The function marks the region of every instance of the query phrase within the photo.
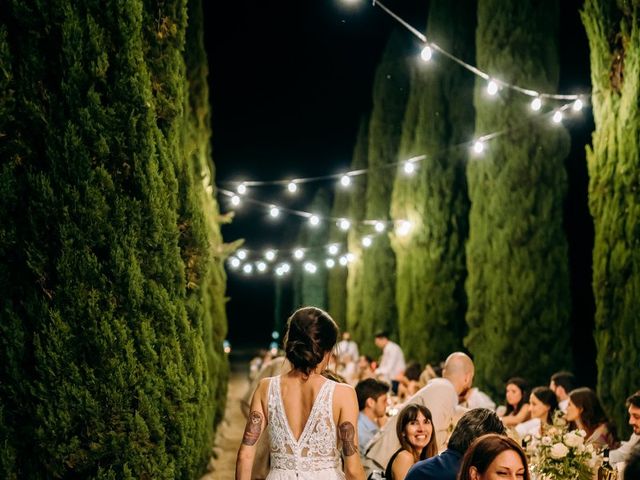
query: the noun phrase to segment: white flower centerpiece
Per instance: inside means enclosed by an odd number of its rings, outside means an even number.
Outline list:
[[[537,480],[592,480],[596,469],[599,464],[600,459],[592,444],[585,445],[586,432],[582,430],[569,431],[565,420],[560,416],[556,416],[552,425],[543,430],[542,435],[536,435],[528,439],[527,446],[527,452],[531,458],[531,470]]]

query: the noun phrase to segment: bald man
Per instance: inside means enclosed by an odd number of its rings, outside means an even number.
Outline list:
[[[433,425],[439,451],[443,451],[446,447],[447,438],[455,422],[466,410],[458,406],[458,397],[466,393],[471,387],[474,374],[474,366],[472,360],[465,354],[461,352],[454,352],[447,358],[443,371],[443,377],[430,380],[428,384],[407,400],[406,404],[413,403],[424,405],[430,410],[433,420]],[[380,469],[384,470],[392,454],[400,448],[396,433],[397,416],[390,419],[379,433],[371,440],[369,448],[365,455],[365,464],[369,470]]]

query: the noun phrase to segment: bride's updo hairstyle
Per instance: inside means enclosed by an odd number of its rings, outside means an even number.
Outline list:
[[[313,307],[305,307],[297,310],[288,320],[287,330],[284,340],[284,345],[286,357],[296,370],[308,375],[321,363],[326,353],[331,351],[337,342],[338,334],[338,328],[335,322],[326,311]]]

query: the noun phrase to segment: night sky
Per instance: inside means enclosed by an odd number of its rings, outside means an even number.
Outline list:
[[[397,24],[380,9],[363,0],[350,6],[338,0],[283,0],[277,1],[236,0],[229,2],[205,2],[205,40],[209,58],[212,117],[212,140],[217,184],[224,187],[227,180],[266,180],[332,174],[347,170],[351,159],[359,118],[369,109],[374,71],[389,33]],[[584,145],[589,142],[593,124],[587,109],[583,121],[566,124],[572,136],[572,152],[566,163],[570,178],[565,220],[570,249],[575,325],[582,325],[573,334],[585,340],[577,342],[578,356],[591,354],[590,330],[593,320],[590,262],[593,234],[586,198],[587,184]],[[233,342],[267,343],[273,324],[273,277],[246,278],[241,274],[230,272],[228,286],[229,339]],[[590,90],[587,40],[578,15],[579,1],[562,0],[560,40],[561,82],[559,90],[564,93],[586,92]],[[290,248],[300,220],[288,215],[275,224],[263,208],[251,207],[239,211],[232,225],[222,227],[225,241],[246,237],[248,248]],[[252,189],[251,197],[306,211],[310,195],[321,185],[313,184],[292,202],[282,189]],[[428,10],[428,2],[415,0],[386,0],[385,4],[423,32]],[[224,197],[220,198],[222,211],[229,209]],[[447,68],[459,68],[446,62]]]

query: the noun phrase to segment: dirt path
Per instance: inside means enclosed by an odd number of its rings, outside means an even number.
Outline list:
[[[225,480],[234,478],[236,454],[242,438],[245,424],[245,419],[240,409],[240,401],[248,386],[247,372],[239,371],[233,364],[229,382],[225,416],[217,432],[214,449],[215,458],[210,462],[210,472],[199,480]]]

